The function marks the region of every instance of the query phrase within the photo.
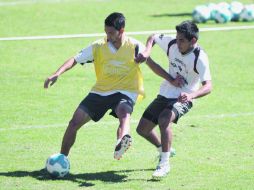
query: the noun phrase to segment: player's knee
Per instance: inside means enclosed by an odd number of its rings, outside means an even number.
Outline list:
[[[76,119],[71,119],[69,123],[68,129],[72,131],[77,131],[80,127],[80,123],[75,120]]]
[[[138,125],[137,129],[136,127],[136,132],[141,136],[145,137],[148,136],[148,133],[142,125]]]
[[[158,119],[158,123],[160,127],[160,128],[164,128],[168,127],[171,122],[172,118],[172,114],[167,115],[163,114],[161,116],[160,115]]]
[[[148,137],[150,133],[153,129],[155,126],[155,124],[154,124],[150,121],[142,117],[140,121],[139,122],[138,127],[137,125],[136,131],[139,135],[144,137]]]
[[[116,110],[116,115],[117,113],[118,118],[124,118],[129,116],[131,112],[131,107],[125,104],[126,105],[122,104],[118,106]]]
[[[120,118],[127,118],[130,114],[130,113],[123,111],[118,112],[116,113],[119,119]]]
[[[136,131],[140,136],[144,136],[144,131],[138,126],[136,129]]]

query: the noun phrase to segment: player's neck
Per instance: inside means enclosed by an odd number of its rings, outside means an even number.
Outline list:
[[[193,52],[194,47],[189,48],[187,51],[184,52],[181,52],[182,55],[185,55],[191,52],[192,50]]]
[[[114,42],[113,44],[116,49],[119,49],[122,45],[124,42],[125,35],[123,34],[122,34],[120,39]]]
[[[197,43],[193,44],[192,46],[190,46],[188,50],[184,52],[181,52],[182,55],[185,55],[191,52],[197,47]]]

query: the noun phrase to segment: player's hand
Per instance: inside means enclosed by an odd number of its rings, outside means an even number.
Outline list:
[[[187,102],[192,101],[192,97],[191,94],[190,94],[183,92],[182,92],[178,98],[178,101],[182,103],[183,103]]]
[[[173,86],[181,88],[182,87],[185,85],[185,81],[183,77],[180,75],[178,73],[176,77],[171,83]]]
[[[141,63],[147,60],[148,57],[143,53],[139,53],[135,58],[136,59],[134,59],[136,63]]]
[[[58,79],[58,75],[53,75],[49,77],[45,80],[44,84],[44,88],[48,88],[50,84],[51,87],[57,80]]]

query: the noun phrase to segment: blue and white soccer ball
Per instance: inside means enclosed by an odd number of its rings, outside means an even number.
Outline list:
[[[229,9],[230,8],[230,4],[226,2],[221,2],[217,4],[218,7],[224,9]]]
[[[239,21],[240,17],[240,15],[244,7],[242,3],[237,1],[233,1],[232,3],[231,1],[230,7],[230,9],[229,7],[232,16],[231,20],[234,21]]]
[[[243,9],[240,15],[240,19],[243,21],[254,21],[254,5],[246,5]]]
[[[214,18],[215,22],[218,23],[226,23],[230,21],[232,17],[231,12],[230,13],[229,9],[221,7],[219,7],[216,11],[215,9]]]
[[[203,23],[210,19],[210,9],[205,5],[198,5],[200,6],[196,6],[193,11],[192,14],[193,20],[198,23]]]
[[[213,3],[208,3],[207,6],[210,11],[210,18],[211,20],[215,20],[215,13],[219,6],[217,4]]]
[[[69,173],[70,168],[70,164],[68,159],[65,155],[58,153],[59,154],[55,154],[49,157],[46,162],[46,169],[50,175],[51,177],[56,178],[61,178],[65,176]]]

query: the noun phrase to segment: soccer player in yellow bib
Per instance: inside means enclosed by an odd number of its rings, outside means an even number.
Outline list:
[[[142,43],[132,38],[126,36],[124,31],[125,23],[125,18],[123,14],[119,13],[111,13],[105,20],[105,31],[106,35],[105,39],[96,41],[87,47],[83,49],[75,56],[69,59],[52,75],[45,79],[44,88],[47,88],[55,83],[60,75],[72,68],[78,63],[83,64],[93,63],[94,65],[96,76],[96,82],[89,93],[78,106],[71,119],[62,140],[61,153],[68,156],[70,149],[75,141],[77,132],[79,128],[91,120],[91,119],[96,122],[100,120],[109,109],[113,110],[110,114],[119,119],[119,126],[117,130],[117,141],[114,153],[114,158],[119,160],[131,144],[132,140],[130,133],[130,119],[136,99],[142,99],[144,95],[143,78],[138,64],[134,61],[137,54],[144,51],[145,47]],[[158,64],[152,63],[147,63],[148,66],[158,75],[170,81],[170,77],[168,73],[161,68]]]

